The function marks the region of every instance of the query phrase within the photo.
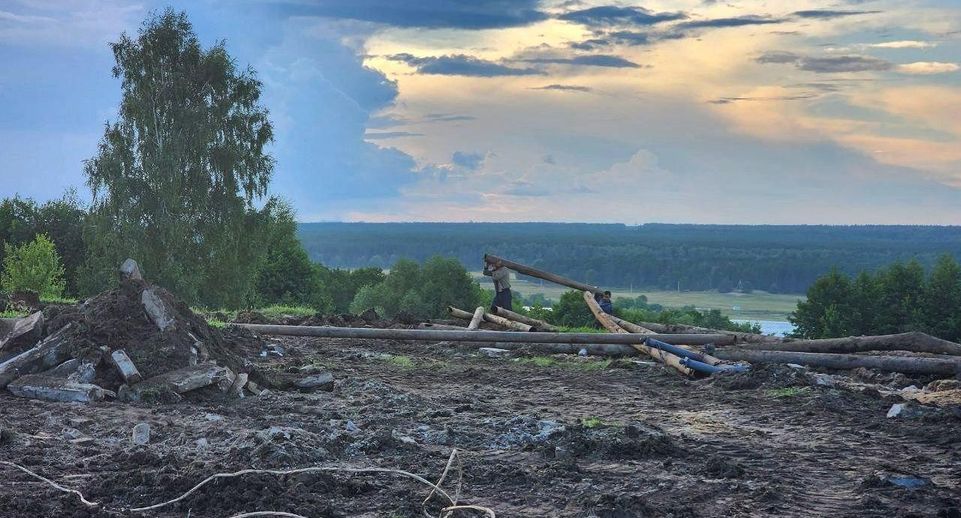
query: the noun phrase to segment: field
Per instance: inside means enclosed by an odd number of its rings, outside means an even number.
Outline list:
[[[724,315],[734,319],[786,321],[788,315],[796,309],[797,302],[804,299],[804,295],[794,294],[774,294],[761,291],[755,291],[749,294],[735,293],[719,293],[715,291],[646,291],[620,287],[611,289],[614,297],[635,297],[642,294],[647,296],[649,303],[654,303],[669,307],[678,307],[692,305],[699,309],[719,309]],[[568,289],[548,282],[543,283],[512,279],[512,288],[526,297],[539,292],[543,294],[549,299],[556,300]],[[490,280],[479,272],[471,272],[475,279],[484,287],[490,287]]]
[[[252,349],[249,359],[276,384],[268,395],[226,400],[217,390],[177,403],[137,404],[101,403],[89,405],[46,403],[0,394],[0,456],[80,492],[103,507],[87,510],[76,498],[9,468],[3,468],[0,504],[7,516],[84,516],[225,517],[252,511],[282,511],[308,517],[423,517],[421,503],[430,490],[425,484],[381,470],[403,470],[437,482],[453,450],[459,452],[442,487],[462,503],[491,507],[501,517],[893,516],[956,516],[961,480],[961,446],[956,417],[942,413],[927,419],[886,419],[890,403],[876,394],[847,391],[813,382],[809,373],[785,367],[760,369],[750,375],[692,381],[646,361],[529,355],[489,358],[470,347],[375,340],[271,338],[286,349],[284,358],[262,358]],[[214,481],[177,502],[145,515],[121,510],[174,499],[214,473],[246,469],[288,469],[317,466],[330,471],[289,475],[251,474]],[[320,370],[332,373],[336,383],[329,390],[298,392],[290,382]],[[131,445],[131,428],[142,421],[151,427],[148,445]],[[425,507],[435,518],[446,502],[435,495]],[[479,512],[460,511],[453,518],[484,516]],[[904,481],[923,484],[918,490],[897,486]]]

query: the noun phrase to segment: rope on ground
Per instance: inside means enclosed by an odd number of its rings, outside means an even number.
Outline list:
[[[434,485],[439,488],[444,481],[457,455],[457,448],[452,449],[452,450],[447,463],[439,479]],[[433,488],[422,503],[422,506],[425,506],[435,493]],[[452,505],[456,505],[457,501],[456,497],[451,500]]]
[[[355,468],[333,467],[310,467],[288,470],[278,470],[248,469],[230,473],[217,473],[208,477],[177,498],[149,506],[129,509],[133,512],[143,512],[153,510],[176,503],[186,498],[208,483],[221,478],[232,478],[250,474],[290,475],[294,474],[316,472],[376,473],[387,473],[401,475],[422,483],[432,488],[439,494],[448,500],[451,504],[455,505],[452,497],[443,490],[424,478],[412,473],[400,470],[383,468]]]
[[[255,512],[251,512],[234,515],[229,518],[245,518],[263,516],[277,516],[291,518],[307,518],[307,517],[300,515],[292,513],[277,511],[259,511]]]
[[[82,503],[88,507],[99,507],[99,503],[88,501],[81,492],[73,489],[66,488],[24,467],[14,463],[6,461],[0,461],[0,464],[6,465],[17,469],[47,484],[60,491],[77,495]]]
[[[451,516],[455,510],[473,510],[483,512],[487,516],[491,518],[497,518],[493,510],[485,507],[474,505],[456,505],[442,509],[442,518],[447,518]]]

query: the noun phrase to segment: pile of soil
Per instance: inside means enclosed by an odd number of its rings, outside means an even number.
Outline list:
[[[123,280],[119,287],[102,293],[79,304],[67,306],[50,306],[45,310],[46,336],[62,331],[70,350],[68,356],[96,365],[96,374],[93,383],[115,392],[124,382],[109,360],[110,353],[116,350],[124,350],[145,379],[205,361],[212,361],[237,373],[250,371],[249,362],[244,360],[260,348],[261,342],[252,334],[235,328],[225,332],[212,327],[185,304],[165,289],[151,285],[141,280]],[[141,298],[146,290],[151,290],[163,304],[170,324],[162,331],[148,315]]]

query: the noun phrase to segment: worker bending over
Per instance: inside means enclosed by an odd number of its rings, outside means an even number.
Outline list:
[[[483,275],[491,277],[494,285],[495,295],[492,303],[491,310],[493,311],[498,307],[508,310],[512,310],[512,301],[511,286],[509,280],[509,270],[503,266],[503,262],[499,259],[495,262],[486,262],[483,272]]]

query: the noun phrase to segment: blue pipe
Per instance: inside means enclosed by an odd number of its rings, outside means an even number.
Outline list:
[[[662,341],[652,338],[646,338],[644,342],[648,346],[665,351],[680,357],[692,359],[702,363],[704,363],[705,358],[702,354],[672,345]]]
[[[705,358],[703,354],[675,346],[653,338],[645,338],[645,344],[649,346],[675,355],[681,357],[681,364],[686,366],[697,372],[712,374],[719,372],[745,372],[749,370],[748,366],[739,364],[735,365],[723,364],[725,365],[711,365],[705,362]]]

